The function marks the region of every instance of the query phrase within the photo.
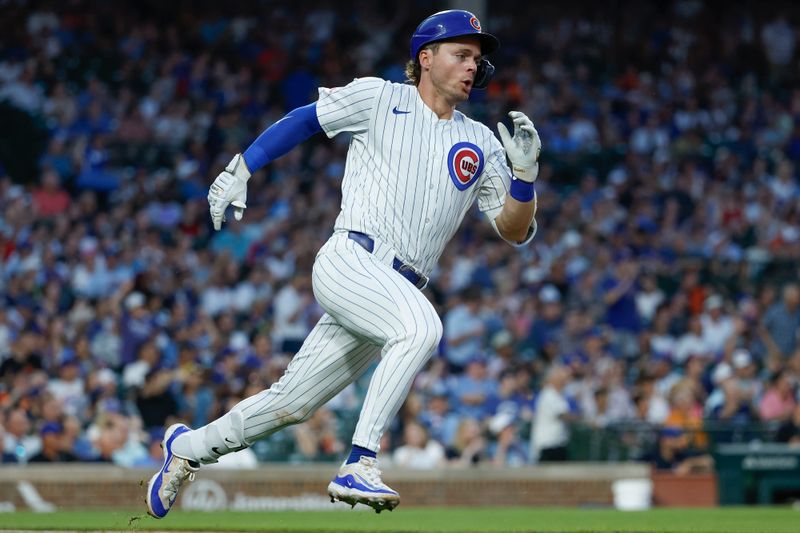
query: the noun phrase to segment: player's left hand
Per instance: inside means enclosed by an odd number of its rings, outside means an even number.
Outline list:
[[[215,230],[220,230],[225,218],[225,212],[229,204],[234,207],[234,216],[236,220],[242,220],[247,198],[247,182],[251,175],[242,155],[237,153],[222,173],[220,173],[210,187],[207,198],[210,206],[210,213]]]
[[[512,110],[509,114],[514,123],[514,132],[513,139],[503,122],[496,125],[505,149],[511,163],[513,172],[515,177],[526,182],[533,183],[538,175],[538,159],[541,149],[541,142],[538,134],[532,122],[524,113]]]

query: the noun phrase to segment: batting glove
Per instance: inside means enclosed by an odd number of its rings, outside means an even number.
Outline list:
[[[497,127],[507,155],[511,162],[514,176],[520,180],[530,183],[534,182],[538,175],[538,159],[541,149],[541,142],[538,134],[532,122],[524,113],[517,111],[511,111],[508,115],[512,118],[514,125],[514,134],[513,139],[504,123],[498,123]]]
[[[215,230],[220,230],[225,219],[225,212],[229,204],[234,207],[234,216],[237,221],[242,219],[246,207],[247,193],[247,182],[251,175],[243,158],[242,154],[237,154],[227,166],[223,172],[219,174],[210,187],[207,199],[209,203],[211,217]]]

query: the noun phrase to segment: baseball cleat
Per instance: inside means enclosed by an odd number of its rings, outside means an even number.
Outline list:
[[[361,456],[358,462],[343,465],[338,474],[328,485],[328,493],[333,503],[336,499],[355,507],[356,502],[370,506],[378,513],[384,510],[393,510],[401,501],[398,493],[383,483],[380,477],[381,473],[378,467],[377,459],[365,456]]]
[[[180,424],[174,424],[167,429],[161,446],[164,454],[164,462],[162,468],[151,479],[148,484],[146,498],[147,512],[152,516],[159,519],[166,516],[176,499],[179,489],[186,480],[193,481],[199,466],[191,466],[188,460],[174,455],[172,451],[172,444],[177,436],[190,430],[187,426]]]

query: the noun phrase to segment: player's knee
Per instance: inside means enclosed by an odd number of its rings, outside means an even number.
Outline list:
[[[432,339],[432,348],[434,349],[439,346],[443,336],[443,325],[441,321],[438,316],[434,316],[434,320],[432,320],[431,326],[433,338]]]
[[[279,413],[279,417],[283,425],[290,425],[302,423],[311,418],[315,410],[312,406],[308,404],[302,405],[293,405],[286,409],[281,413]]]
[[[308,406],[303,406],[298,412],[296,417],[297,423],[302,423],[308,421],[313,415],[316,410]]]
[[[414,348],[423,353],[432,353],[438,346],[441,340],[443,333],[443,327],[441,321],[438,317],[434,316],[433,318],[415,323],[409,333],[410,342]]]

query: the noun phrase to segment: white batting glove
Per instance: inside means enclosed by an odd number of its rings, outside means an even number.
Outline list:
[[[503,122],[497,124],[498,130],[506,152],[511,163],[514,176],[522,181],[533,183],[538,175],[538,159],[541,149],[541,142],[538,134],[532,122],[524,113],[512,110],[509,114],[514,123],[514,134],[513,139]]]
[[[211,216],[215,231],[220,230],[225,218],[225,212],[229,204],[234,207],[234,216],[237,221],[242,219],[246,207],[247,193],[247,182],[251,175],[243,158],[242,154],[236,154],[223,172],[219,174],[210,187],[207,199],[209,203]]]

